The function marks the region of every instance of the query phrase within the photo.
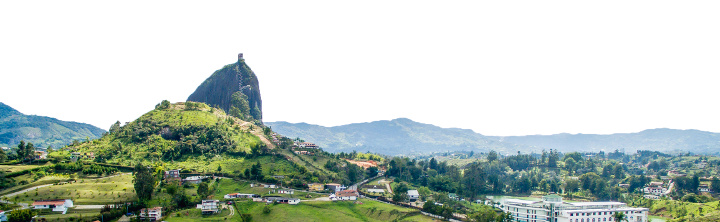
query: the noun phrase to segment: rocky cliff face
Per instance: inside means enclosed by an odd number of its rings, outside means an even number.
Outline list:
[[[207,79],[188,97],[188,101],[202,102],[214,107],[219,107],[229,114],[232,100],[232,94],[236,92],[240,92],[246,96],[250,110],[258,110],[258,113],[253,113],[252,117],[257,120],[262,121],[262,102],[260,93],[259,84],[257,77],[252,70],[248,67],[243,58],[240,55],[237,63],[227,65],[221,69],[216,71]]]

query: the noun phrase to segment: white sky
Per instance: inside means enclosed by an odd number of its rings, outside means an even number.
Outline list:
[[[0,1],[0,100],[24,113],[55,117],[62,120],[90,123],[106,130],[114,121],[131,122],[165,98],[173,102],[184,101],[213,71],[236,61],[236,54],[242,52],[260,80],[265,121],[304,122],[330,126],[403,117],[444,127],[469,128],[486,135],[513,135],[566,133],[602,133],[633,132],[662,127],[720,132],[719,76],[720,69],[720,1],[531,1],[250,1],[246,2],[194,1],[115,1]]]

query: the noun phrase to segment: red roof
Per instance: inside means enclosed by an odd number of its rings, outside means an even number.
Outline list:
[[[354,190],[342,190],[344,191],[340,191],[336,192],[336,196],[339,197],[346,197],[355,196],[359,196],[358,192]]]
[[[34,201],[33,206],[40,205],[53,205],[57,206],[59,205],[63,205],[65,204],[65,200],[60,199],[58,200],[48,200]]]

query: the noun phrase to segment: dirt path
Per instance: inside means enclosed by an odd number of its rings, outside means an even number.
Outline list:
[[[320,198],[316,198],[311,200],[299,200],[302,202],[320,201],[330,201],[332,200],[328,197],[318,197]]]
[[[253,130],[249,132],[258,137],[259,137],[262,142],[266,144],[269,149],[273,149],[275,148],[275,144],[274,144],[266,138],[262,130],[262,128],[255,126],[252,123],[248,122],[243,122],[241,125],[241,127],[248,127],[253,126]]]
[[[106,205],[74,205],[75,209],[101,209]]]

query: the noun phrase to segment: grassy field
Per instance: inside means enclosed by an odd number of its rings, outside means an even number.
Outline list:
[[[235,221],[234,218],[239,218],[238,214],[230,215],[231,211],[230,209],[222,209],[221,213],[210,215],[202,215],[201,209],[189,209],[183,210],[178,212],[170,213],[165,221],[170,222],[183,222],[188,221],[186,222],[197,221],[224,221],[228,220]]]
[[[692,203],[669,200],[658,200],[653,202],[653,204],[650,208],[650,213],[653,215],[669,218],[683,219],[691,221],[716,221],[720,220],[720,201],[716,201],[705,203]]]
[[[48,165],[52,165],[51,164],[47,164],[45,165],[0,165],[0,171],[7,173],[14,172],[22,171],[23,170],[32,169]]]
[[[76,205],[103,204],[127,202],[136,200],[136,196],[134,190],[131,175],[126,174],[124,175],[101,179],[79,179],[74,183],[45,187],[30,191],[17,196],[17,202],[31,203],[35,200],[60,199],[72,199]],[[15,196],[11,199],[15,200]]]
[[[0,192],[0,195],[3,195],[11,193],[25,189],[37,186],[48,184],[53,184],[70,180],[71,179],[67,176],[61,175],[54,175],[50,176],[46,176],[38,180],[31,183],[29,183],[25,185],[20,185],[10,188],[7,189]],[[28,175],[25,175],[14,178],[17,181],[26,180],[30,179]]]
[[[225,194],[236,193],[249,193],[263,195],[267,195],[287,197],[298,198],[302,199],[314,199],[325,195],[296,191],[293,195],[287,194],[280,194],[274,193],[270,194],[268,193],[274,189],[270,189],[259,187],[250,187],[250,182],[242,181],[236,181],[229,179],[223,179],[218,183],[220,183],[213,199],[217,199],[222,200]],[[307,195],[309,195],[312,197],[307,198]]]
[[[238,214],[251,214],[253,221],[341,221],[345,222],[358,221],[433,221],[433,219],[420,214],[417,210],[399,207],[370,200],[363,199],[356,204],[352,202],[325,202],[319,201],[307,202],[303,202],[297,205],[289,205],[285,204],[269,205],[270,213],[263,213],[264,203],[259,203],[247,201],[243,202],[237,202],[235,206],[237,210],[235,217],[227,219],[230,221],[242,221]],[[166,221],[184,221],[182,220],[175,220],[171,217]]]
[[[79,221],[89,221],[94,218],[100,214],[100,209],[84,209],[80,210],[70,209],[64,215],[59,212],[53,212],[48,210],[40,211],[39,216],[41,218],[45,218],[47,221],[52,222]],[[77,220],[81,218],[83,220]]]

